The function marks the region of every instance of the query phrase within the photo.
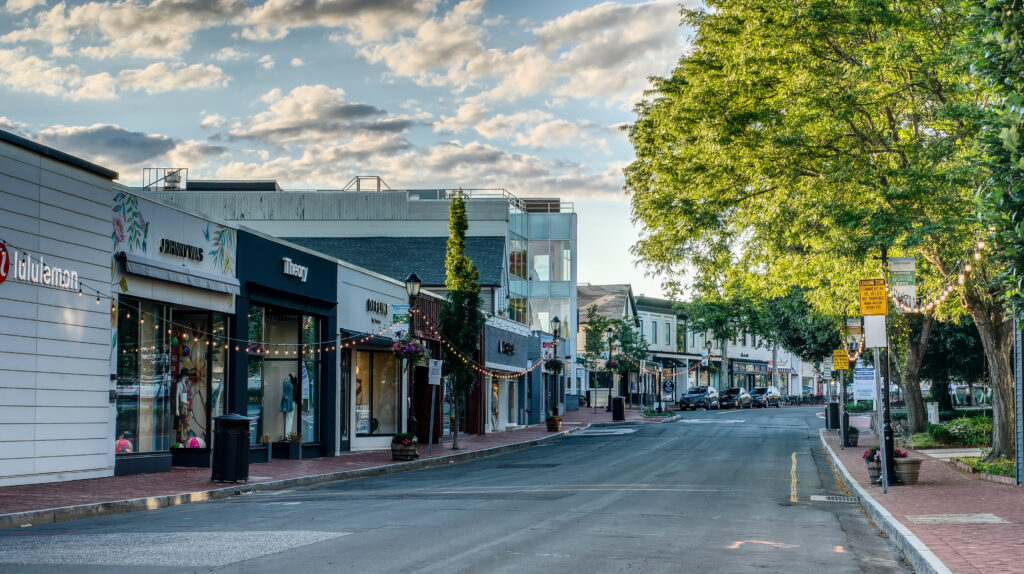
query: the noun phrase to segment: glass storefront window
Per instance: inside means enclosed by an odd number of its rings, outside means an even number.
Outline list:
[[[529,272],[531,281],[547,281],[551,280],[550,276],[551,268],[550,242],[543,240],[531,240],[529,243],[529,259],[530,263]]]
[[[265,318],[265,334],[268,347],[263,363],[263,400],[264,432],[270,433],[276,440],[285,440],[298,431],[296,416],[299,404],[300,382],[299,362],[295,356],[289,356],[289,351],[295,350],[299,337],[299,316],[267,310]]]
[[[401,411],[399,401],[400,395],[397,359],[389,352],[356,351],[356,393],[355,433],[361,435],[386,435],[395,434],[399,427],[399,415]]]
[[[527,241],[522,237],[515,235],[510,235],[510,242],[509,267],[509,273],[514,277],[525,279],[528,277],[527,272]]]
[[[300,431],[306,442],[318,442],[319,385],[318,386],[320,370],[319,355],[316,351],[319,340],[319,321],[310,316],[304,316],[303,321],[302,341],[304,345],[301,380],[301,405],[302,419]]]
[[[179,313],[174,316],[172,331],[171,372],[172,376],[171,395],[173,399],[175,447],[205,446],[210,444],[209,428],[210,418],[207,409],[210,389],[209,372],[209,363],[212,354],[217,353],[212,347],[207,313]],[[194,437],[200,441],[191,441]]]
[[[116,422],[115,453],[122,454],[164,451],[169,449],[172,432],[170,352],[170,306],[127,299],[117,303],[118,336]]]
[[[263,399],[263,357],[258,355],[250,354],[247,363],[247,403],[246,414],[250,419],[250,440],[252,444],[268,442],[263,440],[263,413],[262,409]]]

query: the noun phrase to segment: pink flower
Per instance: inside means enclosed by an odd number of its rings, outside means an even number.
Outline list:
[[[124,241],[126,238],[125,226],[124,221],[120,215],[115,215],[112,222],[113,224],[113,232],[116,237],[118,242]]]

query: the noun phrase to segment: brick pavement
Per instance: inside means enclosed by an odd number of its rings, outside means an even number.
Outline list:
[[[210,468],[193,468],[175,467],[169,472],[98,478],[48,483],[0,487],[0,519],[5,515],[79,505],[96,506],[124,500],[203,492],[224,488],[222,484],[210,481]],[[345,453],[339,456],[299,460],[274,459],[271,463],[255,463],[250,465],[250,485],[378,467],[393,466],[388,472],[400,472],[403,468],[394,465],[389,449]],[[559,434],[548,432],[544,423],[509,432],[460,436],[460,451],[452,451],[450,442],[434,445],[430,459],[448,457],[456,453],[465,453],[528,442]],[[578,411],[568,411],[563,417],[563,433],[592,424],[611,423],[611,415],[602,408],[594,409],[586,408]],[[627,410],[626,422],[661,422],[660,419],[645,419],[637,410]],[[418,448],[421,460],[427,459],[427,445],[421,444]]]
[[[861,457],[866,448],[879,444],[878,437],[868,430],[867,418],[851,416],[851,424],[861,429],[858,446],[841,449],[837,431],[825,431],[825,439],[857,483],[933,552],[954,573],[1001,573],[1024,572],[1024,501],[1024,493],[1018,487],[985,481],[960,471],[947,462],[912,452],[923,459],[919,483],[915,485],[890,487],[887,494],[882,494],[882,487],[870,483],[866,465]],[[974,514],[989,513],[1006,520],[1009,524],[913,524],[906,516],[938,514]]]

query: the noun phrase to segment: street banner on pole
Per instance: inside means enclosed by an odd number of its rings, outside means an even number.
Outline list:
[[[899,300],[904,306],[912,306],[916,304],[916,284],[915,275],[916,261],[914,257],[892,257],[888,259],[891,276],[890,282],[895,293],[895,298]]]
[[[836,370],[844,371],[849,369],[849,359],[845,349],[833,350],[833,369]]]
[[[870,367],[859,367],[854,370],[854,377],[853,398],[855,401],[864,400],[875,400],[876,396],[875,389],[874,368]]]
[[[406,304],[394,304],[392,307],[392,323],[393,335],[395,339],[402,339],[409,330],[409,323],[410,305]]]
[[[885,279],[879,278],[872,278],[859,280],[859,294],[861,315],[867,316],[880,315],[886,315],[888,311],[888,300],[885,287]]]

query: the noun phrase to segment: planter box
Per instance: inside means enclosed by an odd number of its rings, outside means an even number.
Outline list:
[[[281,442],[276,442],[272,443],[272,454],[273,458],[282,459],[301,459],[302,450],[301,443],[290,441],[285,441]]]
[[[211,466],[211,449],[207,448],[171,448],[172,466],[185,467],[208,468]]]
[[[391,446],[393,460],[400,461],[409,461],[413,460],[419,456],[416,448],[416,444],[405,445],[392,443]]]
[[[556,432],[561,431],[562,421],[558,420],[559,421],[546,421],[547,429],[550,432]]]

